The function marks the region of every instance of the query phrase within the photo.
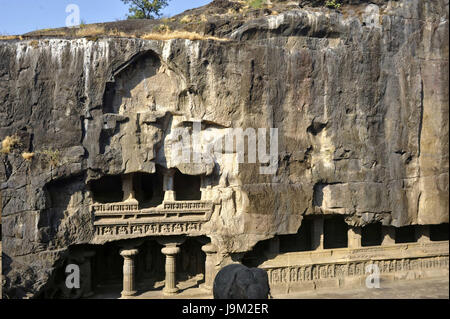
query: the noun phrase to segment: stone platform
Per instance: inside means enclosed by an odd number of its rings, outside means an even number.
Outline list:
[[[433,242],[429,241],[425,243],[410,243],[354,248],[344,248],[320,250],[280,254],[266,261],[259,266],[267,271],[272,293],[283,294],[321,289],[328,289],[360,287],[366,286],[367,277],[376,271],[381,281],[388,282],[432,278],[448,276],[449,272],[449,241]]]
[[[381,282],[380,288],[342,288],[292,293],[288,295],[284,294],[279,294],[274,296],[275,299],[449,299],[449,277],[441,277],[441,278],[423,279],[407,281],[389,282]]]
[[[381,281],[380,288],[335,288],[312,291],[298,292],[287,294],[272,294],[274,299],[449,299],[449,277],[441,277],[439,278],[412,280],[408,281],[388,282]],[[195,279],[179,283],[180,293],[173,296],[167,296],[162,293],[163,284],[156,284],[154,290],[142,291],[132,299],[212,299],[212,295],[208,294],[197,285]],[[122,286],[119,284],[115,286],[104,287],[106,292],[101,292],[91,297],[93,299],[119,299]]]

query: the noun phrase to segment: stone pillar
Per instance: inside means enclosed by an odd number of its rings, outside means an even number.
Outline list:
[[[348,248],[360,248],[361,246],[361,227],[349,227],[348,230]]]
[[[202,247],[202,251],[205,252],[206,256],[205,267],[205,273],[204,284],[201,285],[201,288],[210,292],[212,291],[213,287],[214,280],[216,275],[217,249],[212,243],[210,243],[203,246]]]
[[[311,237],[311,245],[313,250],[319,250],[324,249],[324,217],[322,216],[315,216],[315,217],[312,222]]]
[[[126,299],[127,297],[136,295],[135,278],[135,269],[134,258],[138,253],[138,249],[123,249],[119,252],[124,259],[123,272],[123,285],[122,298]]]
[[[136,202],[137,204],[137,200],[135,198],[135,193],[133,187],[133,174],[127,174],[122,176],[122,183],[123,197],[123,201],[126,202]]]
[[[395,228],[390,226],[382,226],[382,244],[383,246],[388,245],[394,245],[395,243]]]
[[[165,201],[175,201],[176,199],[176,195],[174,189],[174,181],[175,169],[169,169],[164,172],[163,179],[164,200]]]
[[[430,229],[429,225],[416,225],[415,228],[415,237],[417,242],[422,243],[429,242],[430,240]]]
[[[166,247],[162,248],[162,253],[166,256],[165,271],[165,286],[163,289],[163,293],[166,295],[170,295],[178,293],[178,289],[176,286],[176,256],[181,249],[174,244],[167,244]]]
[[[89,297],[93,295],[94,295],[94,293],[92,287],[92,269],[91,258],[95,255],[95,251],[86,251],[84,252],[83,253],[84,261],[81,272],[84,280],[83,289],[83,296],[81,297]]]

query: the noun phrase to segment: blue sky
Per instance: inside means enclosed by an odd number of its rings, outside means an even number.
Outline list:
[[[70,4],[75,4],[79,6],[81,20],[86,23],[107,22],[115,21],[118,19],[124,19],[128,11],[128,6],[124,5],[121,0],[0,0],[0,35],[8,35],[21,34],[39,29],[53,28],[65,26],[66,16],[67,18],[66,7]],[[213,0],[171,0],[168,7],[164,9],[163,14],[167,16],[172,16],[188,9],[195,8],[207,4]]]

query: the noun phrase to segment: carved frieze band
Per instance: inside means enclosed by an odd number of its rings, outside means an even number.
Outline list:
[[[195,211],[194,212],[200,211],[207,213],[213,209],[213,203],[209,201],[179,201],[177,202],[164,202],[161,206],[153,208],[139,210],[138,204],[117,203],[105,204],[95,204],[91,206],[92,211],[96,214],[100,215],[103,213],[140,213],[159,212],[163,213],[170,212],[181,212],[179,213]]]
[[[95,204],[90,207],[95,217],[94,225],[95,227],[95,233],[97,237],[117,237],[143,235],[170,235],[200,233],[202,229],[203,224],[210,220],[214,204],[210,201],[178,201],[174,202],[164,202],[158,207],[143,209],[139,209],[138,204],[130,203],[125,203]]]
[[[123,212],[138,211],[139,207],[138,208],[138,204],[132,204],[120,203],[114,204],[95,204],[91,206],[91,208],[94,213],[109,212]]]
[[[198,201],[182,201],[178,202],[164,202],[164,210],[184,211],[197,210],[207,210],[207,211],[212,209],[212,202]]]
[[[133,224],[125,225],[96,225],[95,232],[97,236],[114,236],[137,235],[172,235],[192,233],[196,233],[201,232],[202,228],[202,223],[188,222],[184,223],[167,223],[132,225]]]
[[[332,264],[312,265],[294,266],[270,268],[265,268],[268,274],[270,284],[273,285],[285,283],[292,283],[334,278],[339,278],[355,276],[361,276],[366,274],[366,266],[375,264],[379,268],[380,274],[393,273],[405,271],[435,269],[444,268],[448,270],[449,264],[449,256],[439,256],[437,257],[411,258],[360,262],[350,262],[342,264]]]

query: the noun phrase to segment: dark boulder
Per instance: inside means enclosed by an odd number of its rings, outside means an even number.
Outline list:
[[[268,299],[270,292],[267,273],[263,269],[257,268],[249,268],[240,264],[231,264],[221,269],[217,275],[214,281],[213,291],[214,299]]]

